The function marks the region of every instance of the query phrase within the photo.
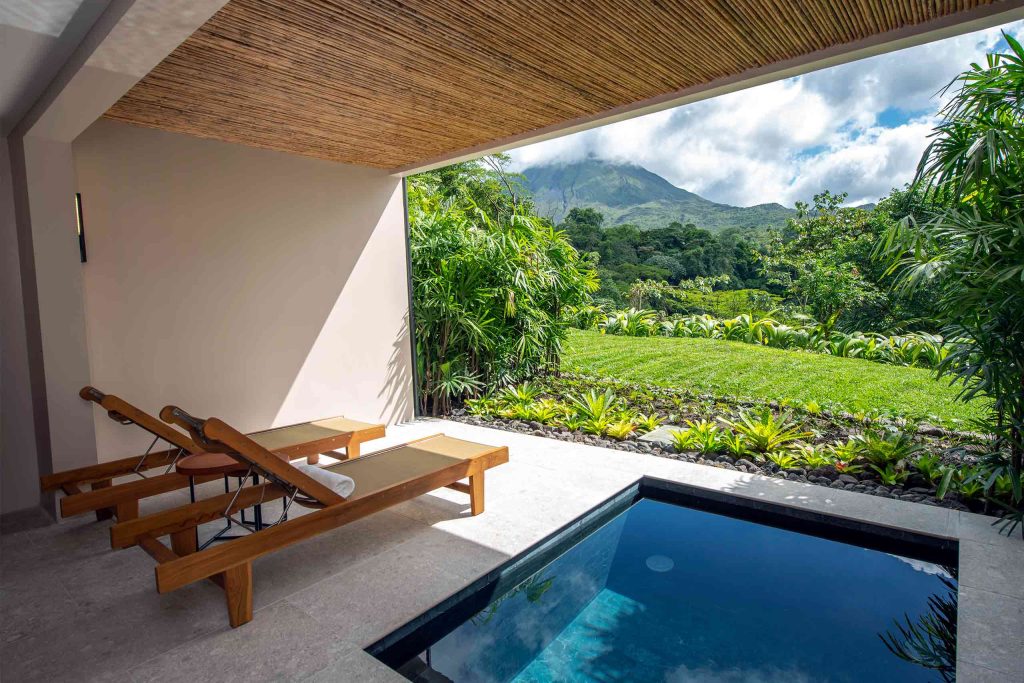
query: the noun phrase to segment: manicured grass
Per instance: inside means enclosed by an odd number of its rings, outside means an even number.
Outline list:
[[[602,335],[592,331],[573,331],[566,345],[563,368],[567,371],[682,388],[719,395],[772,400],[796,399],[802,402],[814,401],[825,407],[842,407],[850,411],[885,411],[953,426],[984,415],[984,406],[979,402],[964,404],[955,401],[957,389],[935,380],[929,370],[887,365],[868,361],[762,347],[743,343],[704,339],[651,337],[639,338]]]

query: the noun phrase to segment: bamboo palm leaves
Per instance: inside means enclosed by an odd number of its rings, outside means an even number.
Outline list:
[[[484,211],[474,198],[488,188],[443,186],[452,183],[481,183],[478,168],[471,173],[447,173],[414,177],[409,186],[410,245],[421,411],[447,412],[453,399],[474,395],[482,386],[499,384],[529,375],[557,363],[573,309],[589,303],[589,293],[596,289],[596,276],[566,240],[564,235],[531,214],[529,207],[500,194],[491,196]]]
[[[1000,437],[998,445],[1008,453],[1017,501],[1022,499],[1019,475],[1024,461],[1024,190],[1024,47],[1004,33],[1009,48],[1004,54],[990,55],[985,65],[974,65],[949,84],[954,96],[941,112],[943,119],[922,159],[915,184],[939,199],[942,207],[920,222],[909,219],[890,230],[876,252],[897,276],[898,285],[910,289],[928,282],[938,282],[937,312],[943,323],[946,336],[962,337],[966,341],[952,350],[938,365],[939,374],[965,381],[964,400],[984,395],[994,399],[994,427]]]

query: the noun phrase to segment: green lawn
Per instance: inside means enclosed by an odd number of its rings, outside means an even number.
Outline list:
[[[682,388],[721,395],[772,400],[795,399],[805,402],[814,401],[824,406],[842,406],[853,412],[868,410],[894,411],[902,415],[947,424],[982,416],[984,411],[979,401],[972,405],[955,402],[956,389],[933,379],[930,370],[893,366],[868,361],[773,349],[738,342],[683,338],[638,338],[602,335],[592,331],[573,331],[567,343],[563,367],[568,371]]]

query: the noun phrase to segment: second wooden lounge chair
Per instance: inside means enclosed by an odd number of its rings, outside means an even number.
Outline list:
[[[138,517],[139,503],[142,499],[189,487],[189,477],[173,470],[182,456],[202,453],[203,449],[188,435],[112,394],[106,394],[88,385],[80,390],[81,398],[94,402],[106,410],[111,418],[121,424],[137,426],[155,437],[146,454],[52,474],[41,477],[41,486],[44,491],[60,489],[66,494],[60,501],[61,515],[67,517],[95,511],[101,520],[115,514],[119,522]],[[329,454],[341,458],[358,458],[361,443],[385,436],[385,425],[359,422],[341,416],[304,423],[268,429],[249,435],[253,440],[287,460],[306,458],[308,463],[317,463],[320,454]],[[138,479],[113,485],[113,478],[135,474]],[[218,479],[220,474],[196,476],[196,483]],[[167,450],[151,451],[160,439],[172,447]],[[153,476],[151,469],[165,468],[164,472]],[[90,485],[92,490],[82,491],[81,486]],[[344,447],[345,454],[337,453]]]
[[[218,419],[199,420],[169,405],[160,416],[188,428],[196,442],[208,451],[227,453],[260,475],[267,483],[249,487],[234,495],[225,495],[115,525],[111,529],[112,547],[120,548],[139,545],[158,561],[156,576],[158,592],[165,593],[207,578],[224,588],[231,626],[237,627],[252,619],[252,562],[259,557],[440,488],[450,488],[469,494],[473,516],[484,510],[484,471],[508,461],[508,447],[495,447],[439,435],[429,437],[321,468],[355,481],[354,491],[345,498],[314,477],[284,460]],[[197,551],[195,529],[202,524],[233,513],[256,500],[266,501],[284,497],[287,505],[291,500],[316,510],[222,545]],[[157,539],[165,535],[172,537],[170,549]]]

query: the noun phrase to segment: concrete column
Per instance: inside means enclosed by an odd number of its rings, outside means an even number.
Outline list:
[[[0,138],[0,245],[4,245],[0,252],[0,510],[6,512],[30,507],[38,503],[39,494],[31,482],[38,481],[38,452],[32,399],[33,395],[29,367],[18,236],[16,226],[9,146],[6,138]]]

